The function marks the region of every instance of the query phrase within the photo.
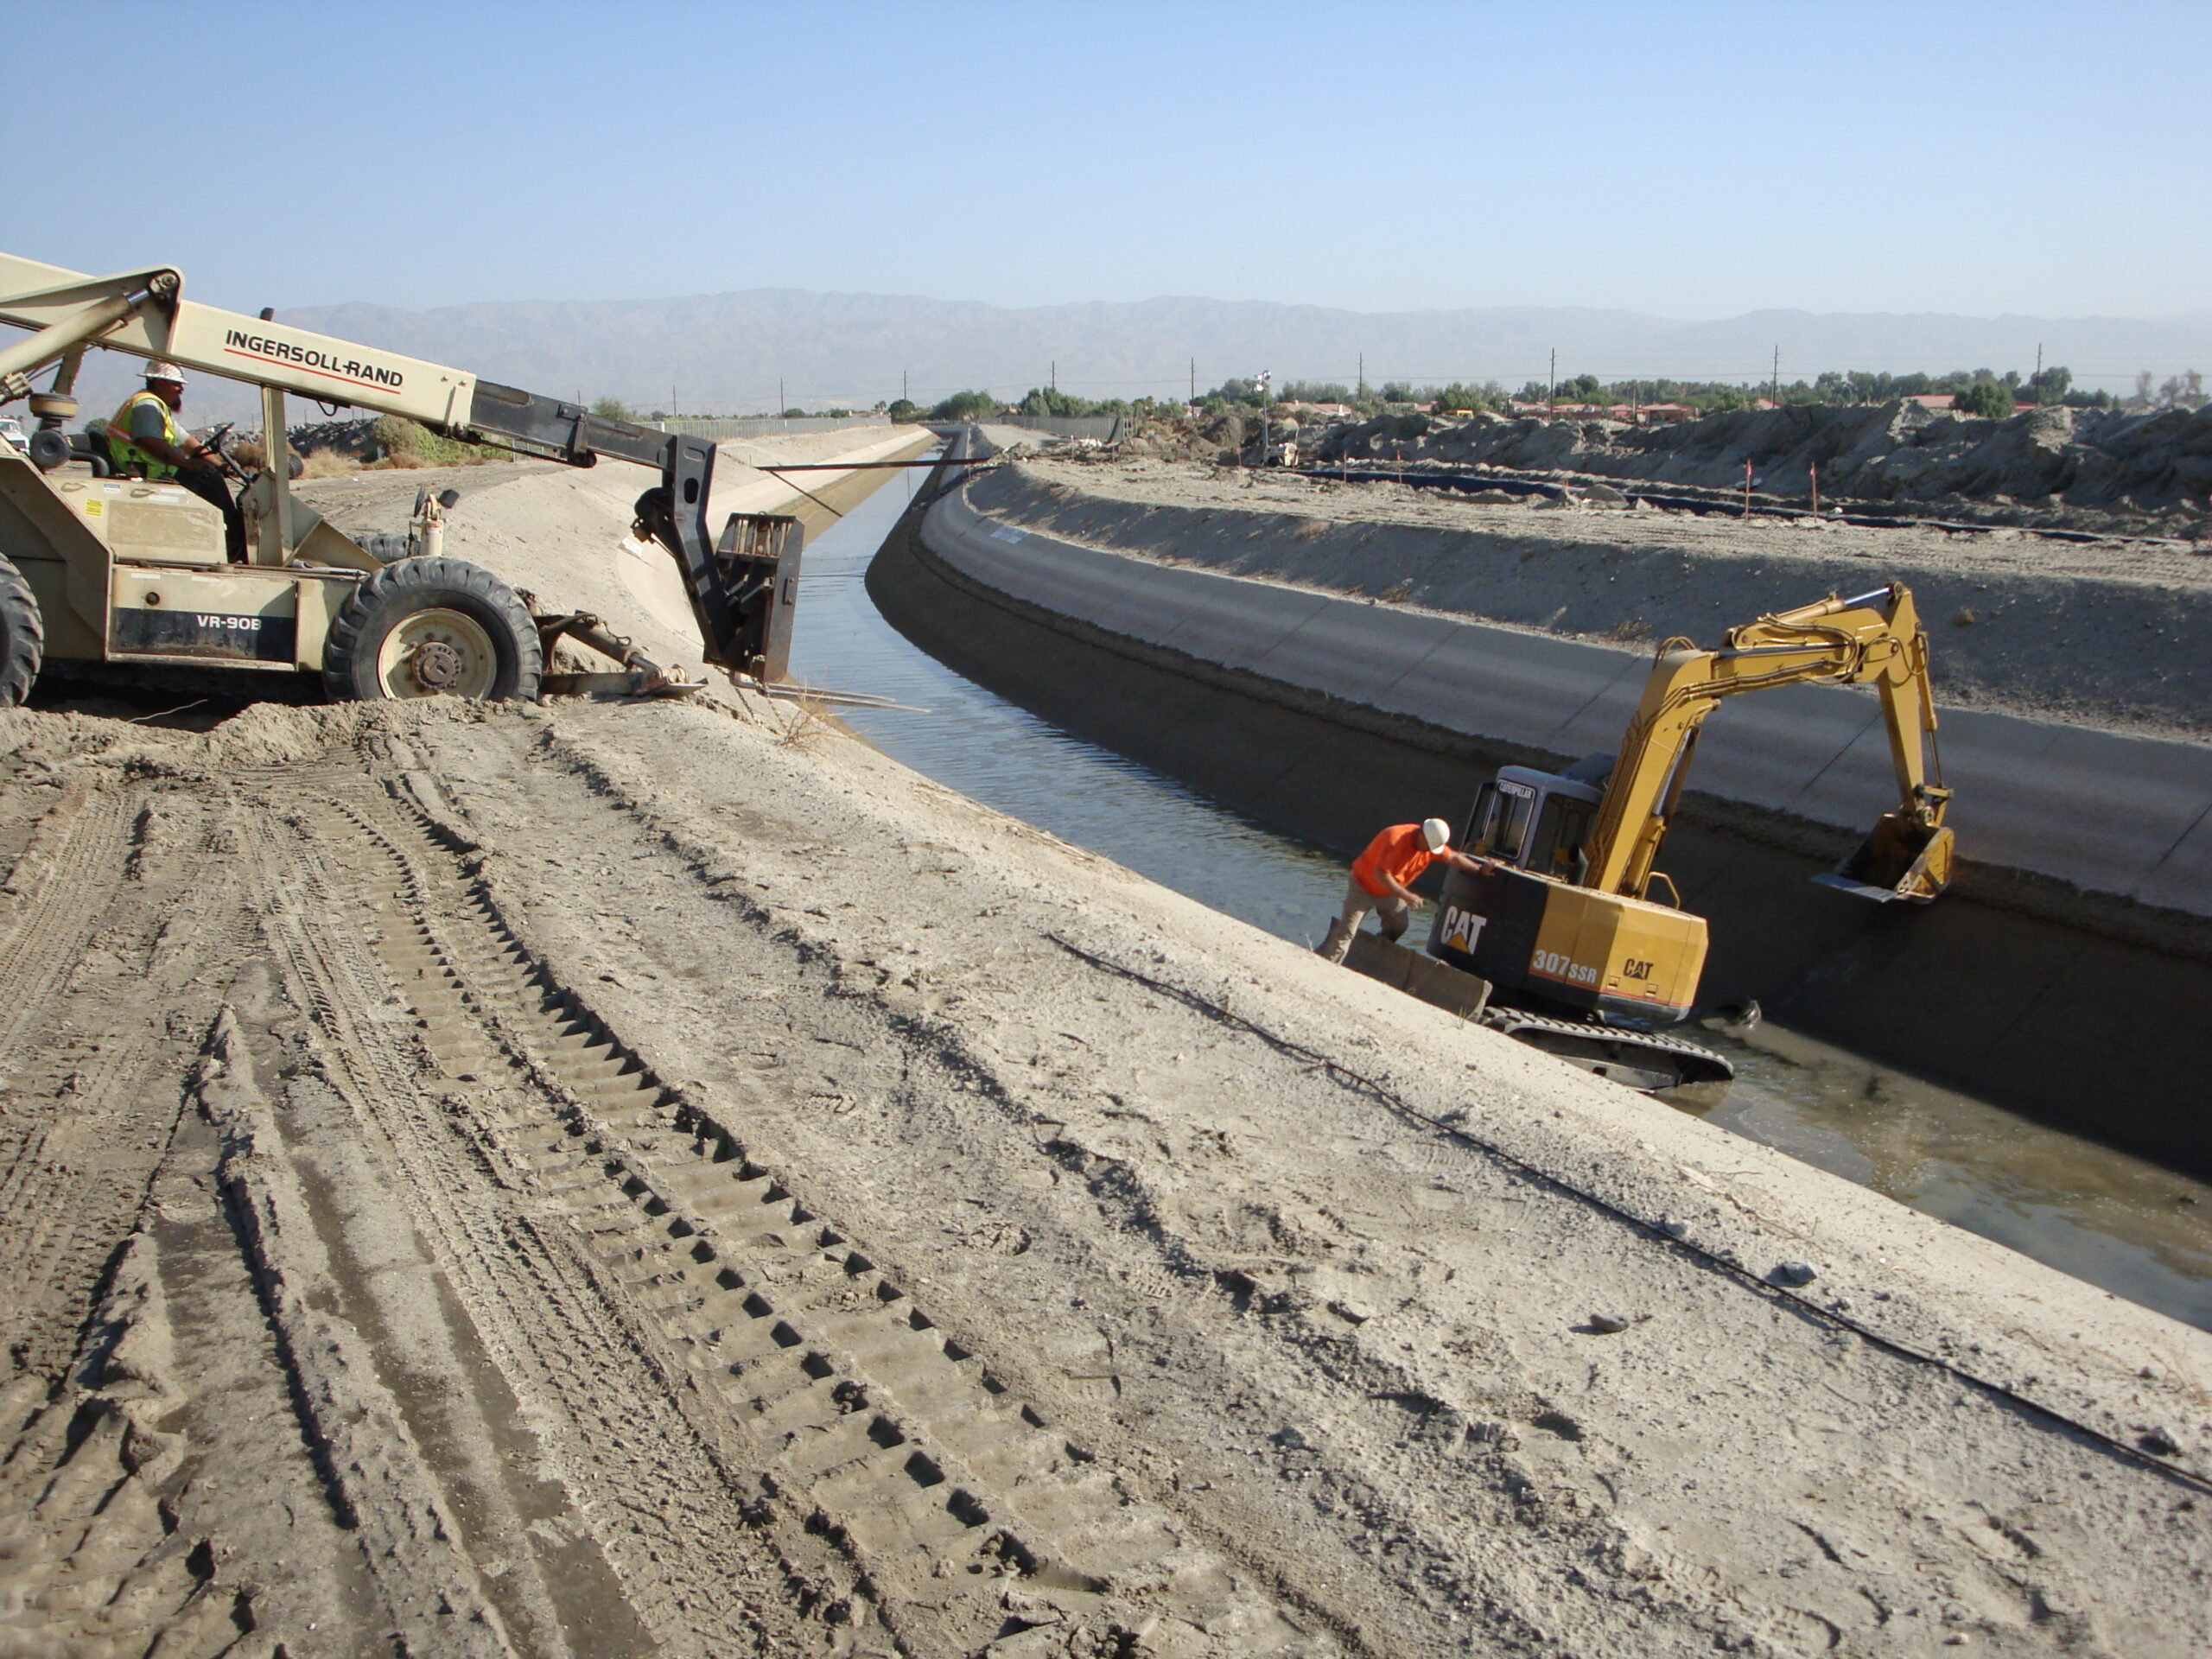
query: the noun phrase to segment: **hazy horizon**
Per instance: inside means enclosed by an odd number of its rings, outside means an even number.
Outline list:
[[[0,220],[10,251],[86,271],[174,262],[201,299],[245,311],[367,302],[417,310],[535,294],[565,302],[702,296],[764,288],[942,298],[1015,308],[1193,296],[1385,313],[1560,305],[1700,321],[1764,311],[2151,320],[2202,310],[2212,226],[2200,81],[2212,54],[2212,8],[2032,3],[1376,5],[1356,16],[1300,0],[1193,6],[1138,0],[1109,10],[976,3],[948,14],[888,4],[431,6],[412,0],[343,14],[238,0],[218,13],[116,0],[100,9],[16,8],[9,41],[24,79],[69,87],[71,145],[99,147],[158,99],[163,143],[200,164],[94,212],[81,169],[41,161],[0,172]]]

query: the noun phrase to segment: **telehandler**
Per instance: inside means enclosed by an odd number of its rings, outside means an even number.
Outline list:
[[[1937,721],[1929,683],[1928,640],[1906,586],[1897,582],[1853,599],[1829,598],[1734,628],[1711,651],[1677,637],[1663,643],[1617,754],[1592,754],[1560,774],[1510,765],[1480,788],[1459,846],[1484,867],[1449,871],[1427,945],[1430,957],[1459,973],[1423,970],[1367,941],[1353,964],[1630,1087],[1653,1091],[1729,1080],[1733,1070],[1723,1055],[1664,1033],[1692,1010],[1708,947],[1706,919],[1684,909],[1674,883],[1655,864],[1686,785],[1702,723],[1726,697],[1804,683],[1874,683],[1880,699],[1900,800],[1839,868],[1815,879],[1862,899],[1929,903],[1949,886],[1955,850],[1933,740]]]
[[[491,572],[442,553],[442,512],[455,498],[423,496],[408,537],[355,541],[328,524],[289,491],[289,465],[265,465],[239,480],[249,544],[245,563],[227,559],[220,512],[173,482],[112,476],[100,428],[71,433],[77,368],[92,346],[165,360],[261,387],[266,456],[282,455],[286,393],[408,418],[448,437],[588,467],[604,454],[658,470],[660,481],[638,499],[635,534],[664,546],[678,564],[709,663],[765,685],[785,677],[803,535],[797,520],[776,514],[732,515],[716,542],[706,524],[716,452],[711,441],[658,432],[439,365],[184,300],[182,274],[170,266],[92,276],[0,253],[0,321],[33,332],[0,350],[0,406],[26,397],[37,424],[26,454],[0,443],[0,707],[21,702],[45,664],[103,664],[160,677],[193,669],[319,674],[327,695],[339,701],[417,696],[531,697],[545,691],[652,693],[693,689],[678,671],[652,662],[588,613],[543,614]],[[563,638],[590,646],[620,666],[601,672],[550,676],[543,670]],[[56,372],[44,391],[30,378],[51,365]]]

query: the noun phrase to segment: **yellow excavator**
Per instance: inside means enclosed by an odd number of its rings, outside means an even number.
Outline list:
[[[1732,629],[1716,650],[1677,637],[1664,642],[1617,755],[1591,755],[1560,774],[1507,766],[1481,787],[1459,845],[1481,868],[1450,871],[1427,945],[1431,957],[1487,983],[1478,1007],[1461,993],[1459,1011],[1629,1086],[1653,1091],[1732,1077],[1724,1056],[1663,1033],[1691,1011],[1708,948],[1705,918],[1690,912],[1656,861],[1685,790],[1702,723],[1726,697],[1801,683],[1872,684],[1879,695],[1900,798],[1847,860],[1818,880],[1864,899],[1926,904],[1951,881],[1955,838],[1943,822],[1950,792],[1941,783],[1927,641],[1907,587],[1897,582],[1853,599],[1830,598]]]

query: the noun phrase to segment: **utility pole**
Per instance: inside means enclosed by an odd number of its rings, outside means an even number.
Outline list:
[[[2033,383],[2034,400],[2039,406],[2042,402],[2041,391],[2044,356],[2044,345],[2039,341],[2037,347],[2037,361]]]
[[[1556,347],[1550,351],[1550,363],[1548,383],[1547,406],[1548,410],[1556,402]]]
[[[1770,385],[1770,401],[1775,406],[1779,407],[1779,348],[1777,344],[1774,348],[1772,378]]]
[[[680,406],[677,400],[677,388],[672,382],[671,385],[671,414],[672,419],[680,415]]]
[[[1050,362],[1048,378],[1050,387],[1052,391],[1057,392],[1057,364],[1055,359]]]
[[[908,372],[902,370],[901,402],[910,402],[908,382]]]
[[[785,395],[785,380],[779,376],[778,405],[776,413],[779,418],[789,406]]]
[[[1358,358],[1358,372],[1355,397],[1356,400],[1363,400],[1367,395],[1367,385],[1364,375],[1364,359],[1363,352]]]

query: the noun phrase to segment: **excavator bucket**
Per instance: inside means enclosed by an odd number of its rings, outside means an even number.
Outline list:
[[[1954,834],[1948,828],[1914,823],[1897,813],[1885,814],[1857,849],[1832,872],[1814,877],[1815,881],[1870,900],[1885,903],[1900,899],[1927,904],[1947,889],[1951,879],[1954,849]]]

